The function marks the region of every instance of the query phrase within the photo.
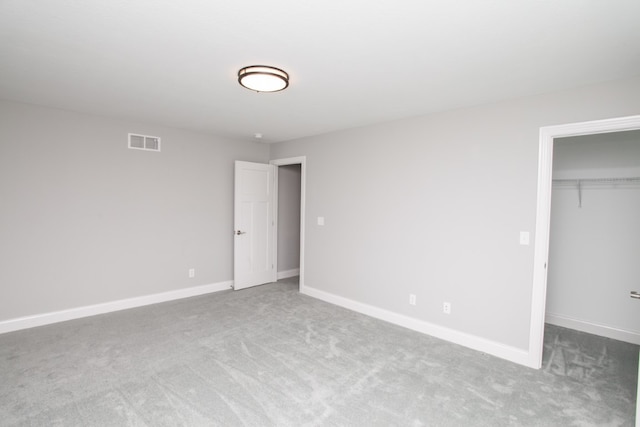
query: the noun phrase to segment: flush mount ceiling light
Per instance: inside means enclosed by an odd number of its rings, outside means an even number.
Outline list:
[[[288,87],[289,81],[289,75],[284,71],[275,67],[260,65],[254,65],[242,68],[238,72],[238,82],[245,88],[259,92],[275,92],[283,90]]]

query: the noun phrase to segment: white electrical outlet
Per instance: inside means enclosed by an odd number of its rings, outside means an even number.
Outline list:
[[[194,278],[195,276],[195,270],[196,269],[192,268],[188,270],[188,277],[190,278]]]
[[[448,302],[444,302],[443,305],[443,313],[448,314],[452,313],[451,312],[451,304]]]
[[[414,294],[410,294],[409,297],[409,304],[412,305],[416,305],[416,295]]]

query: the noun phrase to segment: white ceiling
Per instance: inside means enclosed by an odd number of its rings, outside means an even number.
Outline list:
[[[0,98],[190,129],[235,139],[252,140],[255,133],[263,133],[265,142],[275,142],[391,120],[640,75],[640,0],[268,0],[0,0]],[[242,88],[235,79],[239,67],[261,63],[283,68],[291,75],[290,87],[283,92],[258,94]]]

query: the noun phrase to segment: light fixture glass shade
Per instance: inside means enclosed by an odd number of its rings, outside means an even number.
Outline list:
[[[255,65],[242,68],[238,73],[238,82],[245,88],[259,92],[273,92],[280,91],[288,87],[289,81],[289,75],[283,70],[273,67],[261,65]]]

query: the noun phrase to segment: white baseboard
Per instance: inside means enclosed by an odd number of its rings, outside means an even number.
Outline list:
[[[413,318],[333,294],[306,286],[300,286],[300,292],[307,295],[348,309],[363,314],[422,333],[501,358],[522,365],[535,368],[531,364],[528,351],[499,343]]]
[[[277,278],[278,280],[287,278],[292,277],[299,276],[301,270],[297,269],[290,269],[292,270],[280,271],[277,274]]]
[[[55,323],[101,314],[154,304],[196,296],[231,289],[234,281],[227,281],[218,283],[187,288],[155,294],[80,307],[64,310],[0,321],[0,334]]]
[[[555,325],[593,334],[627,342],[638,345],[640,345],[640,332],[621,329],[588,321],[551,313],[547,313],[545,317],[546,322]]]

